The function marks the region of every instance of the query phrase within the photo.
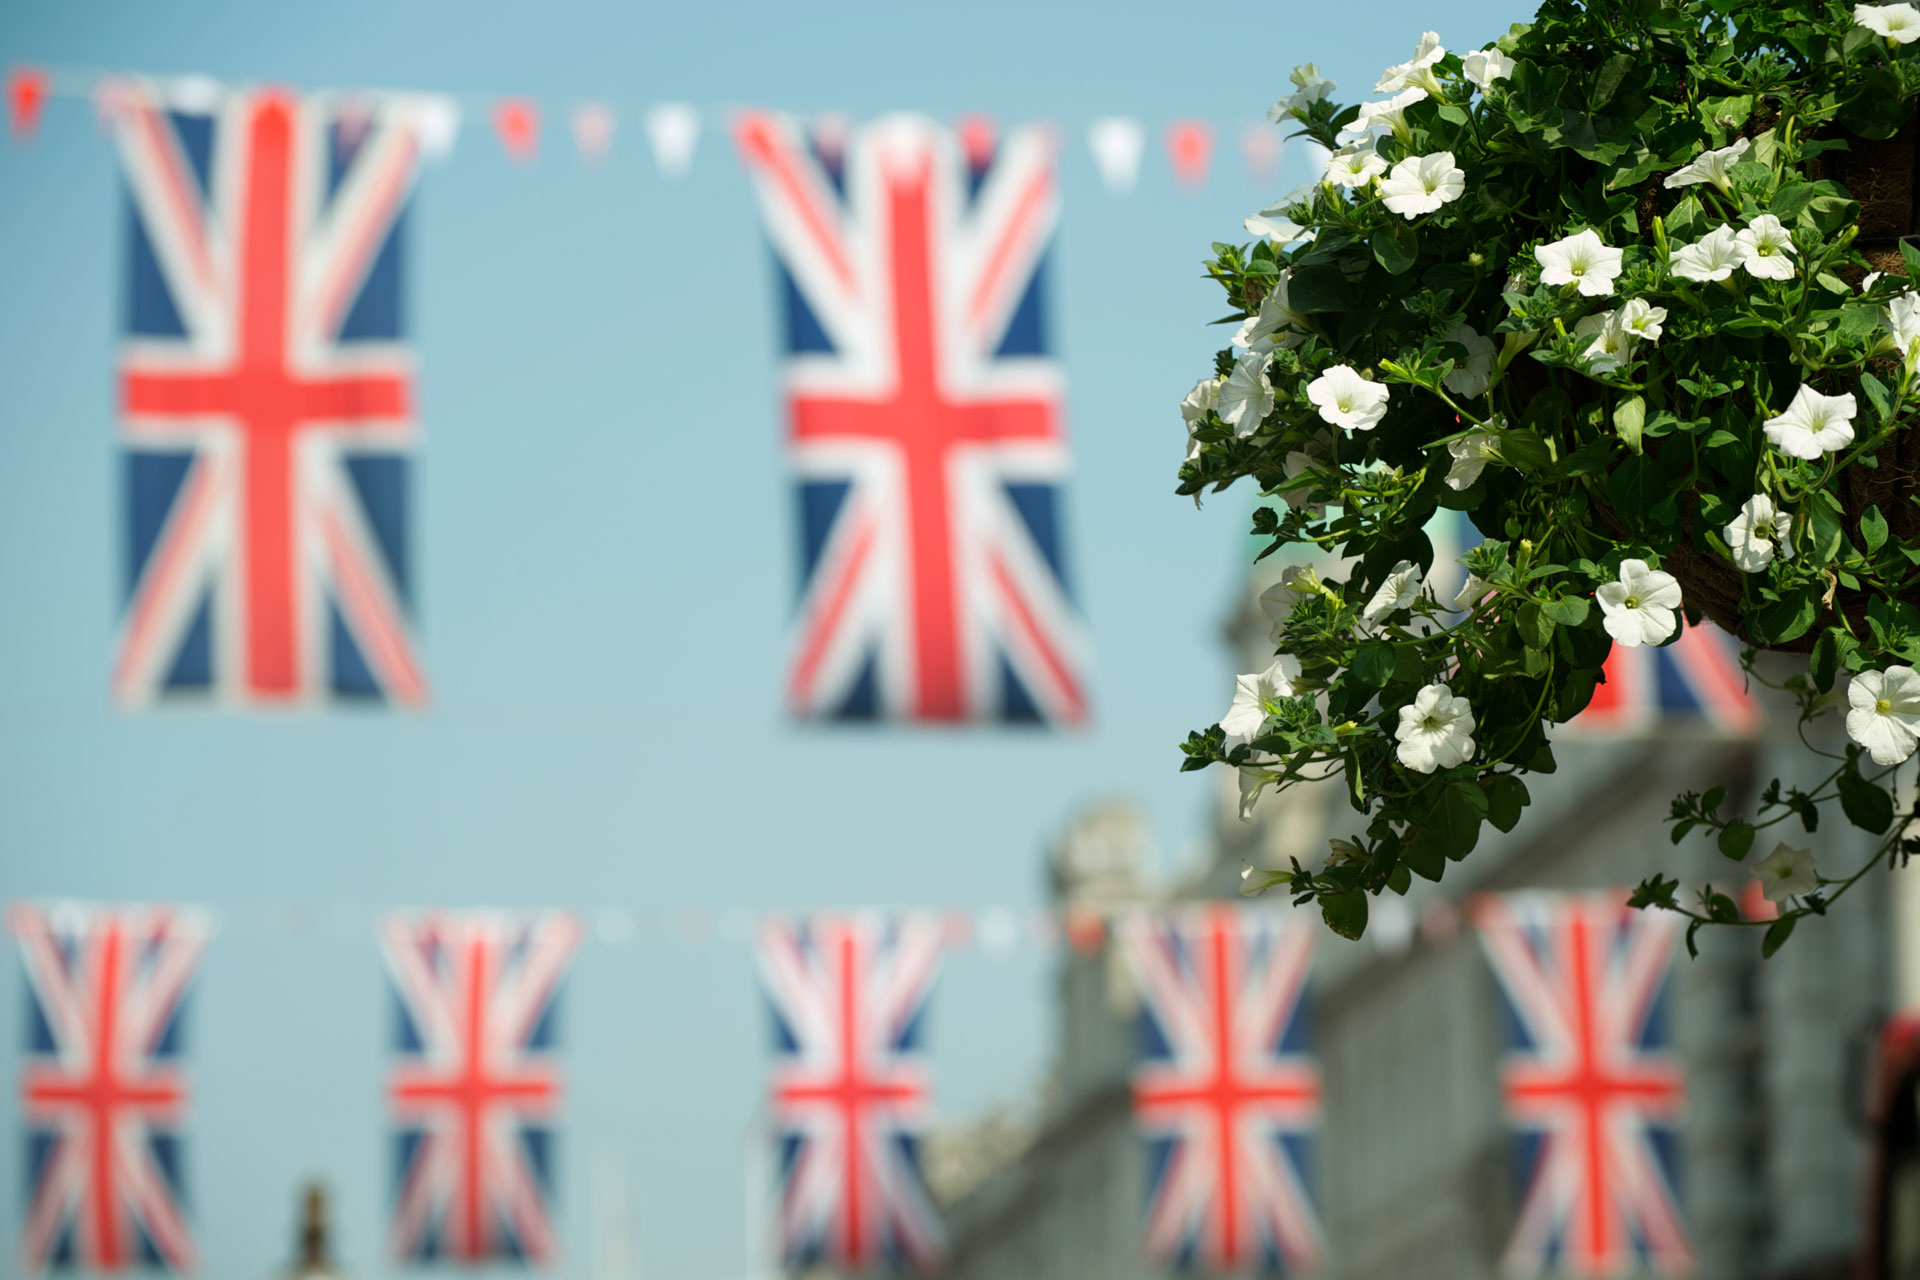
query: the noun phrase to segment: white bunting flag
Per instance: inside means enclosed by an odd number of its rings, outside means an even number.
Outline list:
[[[680,178],[689,168],[696,148],[700,127],[699,116],[693,107],[684,103],[661,103],[649,109],[644,118],[644,124],[658,165],[663,175],[671,179]]]
[[[1284,139],[1278,128],[1266,121],[1248,125],[1241,138],[1242,152],[1250,180],[1257,185],[1266,185],[1276,176],[1283,153]]]
[[[447,158],[453,150],[461,125],[461,111],[458,103],[451,98],[440,95],[423,95],[415,103],[415,117],[422,153],[426,158],[438,161]]]
[[[615,129],[615,118],[612,111],[602,104],[589,103],[577,107],[572,122],[572,129],[577,149],[583,161],[596,165],[604,160],[610,149]]]
[[[1138,121],[1128,118],[1103,118],[1094,121],[1088,129],[1088,144],[1105,186],[1111,191],[1128,191],[1136,184],[1144,148],[1144,131]]]

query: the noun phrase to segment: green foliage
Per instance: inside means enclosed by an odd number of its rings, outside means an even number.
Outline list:
[[[1912,118],[1920,87],[1920,44],[1895,45],[1854,23],[1849,7],[1810,0],[1547,0],[1532,23],[1515,25],[1488,53],[1446,54],[1391,70],[1409,98],[1368,135],[1371,155],[1342,151],[1360,114],[1303,67],[1279,112],[1336,157],[1325,178],[1288,194],[1248,224],[1275,238],[1216,246],[1206,270],[1247,325],[1182,406],[1192,444],[1177,491],[1195,496],[1248,479],[1269,499],[1252,520],[1262,557],[1289,550],[1348,565],[1343,581],[1298,568],[1269,603],[1276,651],[1300,664],[1251,741],[1230,747],[1219,725],[1188,736],[1182,768],[1239,767],[1251,793],[1341,776],[1365,830],[1318,869],[1267,874],[1348,937],[1365,929],[1367,897],[1442,875],[1492,828],[1513,831],[1529,799],[1523,776],[1554,768],[1547,734],[1588,705],[1615,637],[1656,614],[1621,615],[1690,554],[1741,585],[1737,627],[1758,646],[1810,645],[1805,672],[1787,681],[1807,724],[1833,704],[1841,675],[1920,661],[1920,540],[1901,537],[1913,513],[1843,506],[1849,472],[1870,471],[1913,417],[1920,311],[1900,273],[1865,282],[1870,265],[1855,247],[1861,206],[1831,174],[1854,140],[1888,138]],[[1816,832],[1822,806],[1836,800],[1850,823],[1885,837],[1875,858],[1905,856],[1887,769],[1866,770],[1852,747],[1817,787],[1765,790],[1753,814],[1725,813],[1722,788],[1674,801],[1673,840],[1704,834],[1736,862],[1772,846],[1756,837],[1781,822]],[[1463,559],[1476,585],[1457,602],[1390,586],[1433,567],[1425,527],[1440,509],[1464,511],[1486,540]],[[1852,398],[1854,438],[1809,460],[1782,451],[1766,431],[1805,390]],[[1707,889],[1691,901],[1658,875],[1636,892],[1635,905],[1686,913],[1693,925],[1749,925],[1730,896]],[[1765,933],[1768,954],[1859,873],[1800,896]],[[1588,232],[1618,258],[1561,283],[1564,242]],[[1418,700],[1434,684],[1467,702],[1465,717]],[[1459,177],[1409,187],[1423,159]],[[1834,604],[1840,591],[1871,600],[1864,617]],[[1901,244],[1909,274],[1920,267],[1920,246]],[[1732,253],[1717,280],[1709,247]]]

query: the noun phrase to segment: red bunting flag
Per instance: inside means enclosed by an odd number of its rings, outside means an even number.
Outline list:
[[[1168,126],[1165,139],[1171,166],[1177,180],[1184,186],[1197,187],[1205,183],[1209,167],[1213,141],[1211,126],[1204,121],[1184,120],[1175,122]]]
[[[49,92],[49,80],[46,72],[40,68],[23,66],[14,68],[9,76],[8,89],[12,135],[17,140],[28,140],[36,133],[44,104]]]
[[[980,114],[969,114],[958,121],[957,134],[969,167],[976,170],[983,169],[992,161],[996,140],[996,130],[991,120]]]
[[[501,99],[495,107],[494,123],[504,148],[513,160],[523,163],[530,162],[537,152],[539,127],[538,107],[530,100],[521,98]]]

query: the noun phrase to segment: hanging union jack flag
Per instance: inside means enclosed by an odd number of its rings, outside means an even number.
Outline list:
[[[737,144],[756,181],[784,301],[789,452],[798,478],[803,573],[787,697],[797,714],[811,718],[1079,722],[1086,716],[1083,638],[1063,567],[1059,494],[1067,464],[1061,371],[1046,349],[1043,276],[1058,209],[1052,140],[1043,129],[1018,128],[996,147],[990,129],[976,119],[959,135],[918,117],[893,116],[859,129],[808,136],[786,117],[750,112],[737,124]]]
[[[410,1262],[508,1260],[547,1263],[558,1255],[551,1213],[554,1135],[561,1099],[562,1075],[554,1054],[557,989],[581,936],[576,919],[564,913],[432,912],[386,920],[380,935],[398,1003],[396,1059],[386,1093],[396,1130],[397,1190],[390,1239],[394,1255]]]
[[[1692,1256],[1677,1197],[1677,1129],[1686,1096],[1681,1064],[1670,1046],[1665,1014],[1678,930],[1674,917],[1626,908],[1624,894],[1555,895],[1534,893],[1488,899],[1479,911],[1478,928],[1507,1007],[1510,1045],[1502,1076],[1507,1113],[1517,1132],[1522,1200],[1503,1266],[1509,1275],[1534,1276],[1550,1270],[1577,1276],[1622,1276],[1652,1266],[1668,1276],[1689,1270]]]
[[[1734,736],[1752,735],[1760,728],[1764,710],[1748,689],[1746,678],[1727,635],[1711,625],[1684,625],[1679,638],[1669,645],[1631,648],[1615,643],[1604,667],[1605,681],[1596,688],[1592,701],[1567,727],[1574,735],[1617,736],[1644,734],[1677,718],[1696,718],[1714,731]]]
[[[208,934],[202,917],[191,911],[165,907],[115,909],[64,905],[13,907],[8,917],[21,949],[27,980],[28,1036],[20,1089],[27,1148],[27,1212],[20,1240],[20,1260],[25,1270],[84,1268],[103,1272],[157,1266],[185,1272],[195,1266],[196,1250],[186,1218],[180,1136],[188,1106],[187,1079],[181,1067],[181,1011]]]
[[[884,922],[872,917],[819,916],[803,921],[772,920],[762,930],[759,954],[776,1033],[770,1105],[779,1159],[778,1235],[782,1255],[791,1268],[824,1263],[853,1273],[900,1266],[929,1271],[944,1257],[943,1235],[919,1168],[917,1142],[929,1110],[930,1077],[918,1051],[921,1024],[939,958],[942,928],[936,916],[913,914]]]
[[[163,85],[133,81],[119,87],[114,115],[130,204],[129,296],[121,361],[122,428],[128,493],[128,582],[112,688],[121,703],[136,706],[177,694],[248,706],[287,706],[347,698],[420,704],[427,694],[411,639],[406,508],[408,459],[414,435],[409,349],[403,339],[400,294],[404,216],[421,146],[412,107],[399,100],[339,102],[269,90],[224,92],[189,111],[168,106]]]
[[[1322,1234],[1307,1187],[1312,1135],[1320,1115],[1320,1075],[1310,1051],[1306,995],[1313,930],[1286,925],[1273,913],[1216,903],[1128,921],[1123,936],[1142,997],[1141,1056],[1134,1075],[1135,1119],[1149,1146],[1149,1183],[1145,1243],[1148,1254],[1179,1266],[1225,1273],[1259,1268],[1293,1274],[1314,1270],[1323,1253]]]

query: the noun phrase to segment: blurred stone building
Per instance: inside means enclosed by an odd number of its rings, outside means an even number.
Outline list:
[[[1774,712],[1755,735],[1732,737],[1696,720],[1660,719],[1643,736],[1558,740],[1559,772],[1529,781],[1535,801],[1511,836],[1487,828],[1475,853],[1434,884],[1417,879],[1405,899],[1377,898],[1367,938],[1350,943],[1320,928],[1310,1000],[1324,1087],[1324,1114],[1309,1178],[1326,1236],[1327,1276],[1365,1280],[1482,1280],[1496,1274],[1518,1204],[1519,1174],[1497,1084],[1502,1041],[1495,979],[1464,917],[1470,895],[1526,888],[1604,888],[1628,885],[1655,871],[1732,888],[1749,877],[1699,838],[1671,846],[1664,817],[1675,791],[1721,785],[1748,802],[1774,775],[1794,782],[1806,764],[1789,716]],[[1705,937],[1698,960],[1678,959],[1669,1012],[1689,1091],[1680,1149],[1680,1194],[1701,1280],[1808,1279],[1857,1275],[1869,1152],[1862,1122],[1872,1034],[1890,1004],[1890,930],[1884,885],[1865,884],[1823,920],[1806,922],[1776,958],[1762,962],[1756,932]],[[1145,1196],[1145,1154],[1129,1115],[1138,1003],[1115,941],[1093,928],[1060,949],[1052,1069],[1031,1095],[975,1126],[946,1132],[930,1144],[929,1176],[948,1216],[954,1280],[1139,1280],[1164,1274],[1138,1248]],[[1236,894],[1243,864],[1283,867],[1293,855],[1307,862],[1359,825],[1338,786],[1263,798],[1252,822],[1238,820],[1232,780],[1219,769],[1217,815],[1198,866],[1169,883],[1150,875],[1142,825],[1123,807],[1094,808],[1062,834],[1051,853],[1052,886],[1068,922],[1121,908]],[[1870,849],[1857,831],[1821,828],[1818,848],[1827,866],[1848,865]],[[1233,638],[1248,671],[1268,661],[1252,595]]]

